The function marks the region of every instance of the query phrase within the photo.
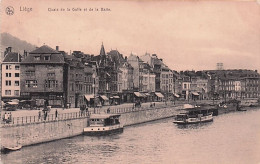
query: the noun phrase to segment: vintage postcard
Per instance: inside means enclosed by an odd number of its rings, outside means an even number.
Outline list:
[[[0,132],[0,164],[51,163],[86,164],[90,163],[163,164],[226,163],[230,164],[243,163],[260,163],[260,73],[260,1],[226,1],[188,0],[182,1],[174,0],[161,1],[155,0],[113,1],[71,0],[1,0],[0,5],[0,53],[1,85],[0,117],[1,121]]]

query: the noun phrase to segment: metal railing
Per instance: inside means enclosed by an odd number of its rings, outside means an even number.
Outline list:
[[[64,113],[58,114],[53,114],[41,115],[17,117],[12,117],[6,120],[3,119],[2,122],[5,125],[21,125],[35,123],[47,122],[56,121],[67,120],[71,119],[84,118],[89,117],[91,113],[89,112],[84,112],[79,111],[79,112]]]

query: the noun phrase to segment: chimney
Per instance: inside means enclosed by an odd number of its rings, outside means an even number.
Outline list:
[[[27,52],[28,51],[24,50],[24,60],[27,56]]]
[[[255,70],[256,73],[259,71]]]
[[[59,46],[56,46],[56,50],[59,51]]]
[[[127,56],[125,56],[125,61],[127,61]]]
[[[8,47],[8,52],[12,52],[12,47]]]

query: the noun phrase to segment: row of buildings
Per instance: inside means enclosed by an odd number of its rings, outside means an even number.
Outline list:
[[[28,53],[20,54],[13,52],[11,47],[7,47],[2,64],[2,101],[9,101],[10,99],[29,100],[39,100],[48,101],[48,105],[60,107],[65,106],[78,107],[83,104],[94,105],[99,105],[116,104],[128,102],[160,101],[182,99],[190,100],[220,98],[230,99],[231,98],[259,98],[260,94],[260,77],[258,71],[248,70],[219,70],[189,71],[183,71],[179,72],[172,70],[155,54],[146,54],[140,57],[131,53],[129,57],[125,57],[117,50],[113,50],[106,52],[102,43],[99,55],[92,55],[86,54],[80,51],[74,51],[70,55],[63,51],[59,50],[58,46],[54,49],[44,45]]]

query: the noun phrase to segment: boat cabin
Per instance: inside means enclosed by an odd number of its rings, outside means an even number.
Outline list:
[[[116,125],[120,124],[119,119],[120,115],[118,114],[112,114],[106,115],[108,114],[103,115],[100,114],[96,115],[91,115],[89,121],[89,126],[95,127],[98,126],[109,126]]]

